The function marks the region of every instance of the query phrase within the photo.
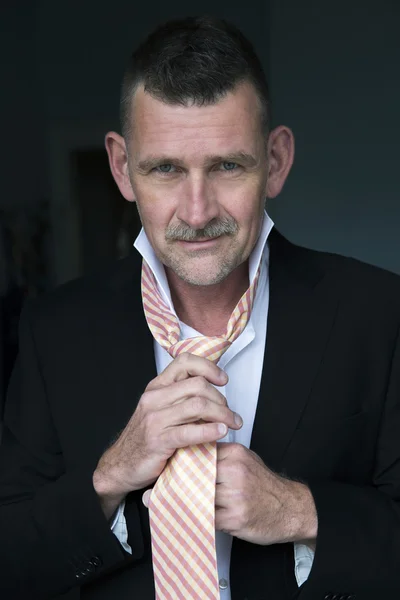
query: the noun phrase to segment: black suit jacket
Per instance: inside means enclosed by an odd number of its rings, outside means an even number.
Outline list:
[[[262,547],[234,539],[231,564],[232,600],[339,599],[371,600],[400,597],[400,344],[398,338],[400,319],[400,278],[350,259],[311,251],[292,245],[275,230],[270,235],[270,301],[265,359],[251,447],[272,470],[307,482],[314,496],[319,522],[317,549],[309,580],[298,590],[294,577],[292,544]],[[47,599],[45,598],[143,600],[154,598],[147,510],[142,505],[140,492],[128,495],[126,511],[132,556],[127,555],[111,532],[92,486],[92,474],[102,453],[126,425],[147,383],[156,376],[152,339],[143,316],[140,289],[140,260],[132,256],[117,263],[110,271],[65,285],[25,308],[20,325],[20,353],[10,385],[0,457],[0,598]]]

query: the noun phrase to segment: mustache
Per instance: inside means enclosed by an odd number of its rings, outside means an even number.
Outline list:
[[[165,235],[166,240],[171,241],[193,241],[217,238],[222,235],[226,235],[233,236],[238,232],[239,228],[238,224],[235,219],[224,218],[222,219],[213,219],[202,229],[194,229],[183,223],[171,226],[167,228]]]

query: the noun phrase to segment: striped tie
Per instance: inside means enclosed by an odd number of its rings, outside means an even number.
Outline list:
[[[216,442],[177,449],[168,462],[152,490],[149,506],[153,566],[156,592],[156,600],[219,600],[219,590],[215,544],[215,516]],[[216,363],[247,325],[251,312],[259,278],[259,269],[251,285],[239,301],[230,318],[224,335],[210,337],[200,336],[180,341],[179,321],[161,297],[153,273],[143,259],[142,274],[142,294],[144,310],[148,325],[155,339],[174,358],[183,352],[187,352],[208,358]]]

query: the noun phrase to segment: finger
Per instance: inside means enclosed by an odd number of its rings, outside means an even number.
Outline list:
[[[232,534],[233,530],[233,521],[228,508],[222,507],[216,507],[215,512],[215,530],[220,531],[227,533]]]
[[[183,353],[173,360],[163,372],[148,385],[146,389],[155,389],[167,386],[174,382],[181,381],[190,377],[199,376],[203,377],[215,385],[220,386],[226,385],[228,379],[227,374],[214,363],[206,358],[187,353]]]
[[[152,490],[153,489],[149,489],[145,491],[142,496],[142,501],[144,505],[148,508],[149,506],[150,498]]]
[[[236,449],[236,448],[239,444],[227,442],[222,442],[217,445],[217,461],[220,462],[230,458],[232,454]]]
[[[225,404],[220,404],[203,396],[193,396],[179,403],[165,408],[159,412],[159,416],[162,422],[173,427],[201,420],[207,422],[220,423],[224,423],[230,428],[236,430],[240,429],[243,423],[241,417],[237,414],[229,409]]]
[[[226,397],[202,376],[197,376],[170,384],[169,386],[152,390],[147,389],[146,394],[146,400],[142,397],[142,402],[148,402],[147,406],[153,410],[159,409],[176,404],[180,403],[191,397],[200,396],[205,398],[217,404],[227,405]]]
[[[176,449],[194,445],[204,444],[217,441],[225,436],[228,430],[227,425],[223,423],[195,423],[183,425],[170,429],[165,435],[167,439],[163,440],[163,445],[167,444]]]
[[[172,392],[175,398],[175,402],[180,402],[185,401],[188,397],[200,396],[204,397],[217,404],[223,405],[227,405],[226,397],[207,380],[202,376],[196,376],[179,382],[175,383],[170,386]]]
[[[216,484],[215,497],[215,508],[217,509],[228,508],[229,504],[229,493],[224,484],[218,483]]]

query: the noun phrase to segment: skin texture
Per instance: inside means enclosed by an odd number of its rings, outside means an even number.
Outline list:
[[[106,145],[112,173],[125,200],[136,202],[144,229],[159,260],[164,264],[176,312],[181,320],[206,335],[218,335],[224,331],[231,313],[248,286],[248,258],[258,238],[266,198],[274,198],[281,190],[292,165],[294,154],[294,138],[289,128],[280,126],[269,133],[268,140],[263,136],[256,92],[250,84],[242,84],[214,105],[200,107],[168,105],[152,97],[139,87],[132,101],[132,134],[128,141],[113,131],[106,135]],[[110,517],[127,493],[152,485],[177,447],[219,440],[225,435],[226,427],[241,428],[241,419],[230,411],[225,398],[213,387],[226,384],[226,374],[206,359],[182,354],[148,385],[131,419],[119,438],[100,459],[92,480],[106,516]],[[290,541],[306,541],[312,546],[317,534],[317,517],[311,493],[305,485],[285,479],[269,470],[255,453],[238,444],[220,444],[218,448],[216,506],[216,528],[254,543],[269,544]],[[143,501],[147,506],[151,490],[144,494]]]

